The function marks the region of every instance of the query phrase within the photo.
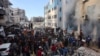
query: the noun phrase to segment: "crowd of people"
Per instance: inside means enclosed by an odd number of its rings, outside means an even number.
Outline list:
[[[8,55],[13,56],[20,56],[22,54],[24,56],[32,56],[29,54],[35,54],[37,56],[47,56],[62,55],[64,56],[69,55],[73,55],[74,51],[79,47],[84,45],[84,41],[82,40],[83,36],[82,38],[82,32],[80,36],[79,35],[77,40],[76,37],[75,39],[74,32],[72,34],[68,34],[67,31],[65,35],[64,35],[62,30],[58,31],[56,35],[51,29],[51,31],[49,30],[47,31],[46,29],[45,32],[39,31],[35,31],[35,34],[33,30],[29,31],[24,31],[24,30],[22,31],[18,31],[20,32],[14,31],[10,32],[16,35],[15,36],[14,38],[4,38],[4,39],[0,41],[0,43],[2,42],[6,43],[10,43],[8,42],[12,43],[11,49],[10,52],[10,54]],[[90,43],[92,39],[89,35],[87,38],[85,38],[87,46],[90,46]]]

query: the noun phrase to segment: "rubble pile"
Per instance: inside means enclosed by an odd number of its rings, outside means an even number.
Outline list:
[[[91,49],[85,47],[82,47],[78,48],[72,56],[100,56],[100,53],[97,52]]]

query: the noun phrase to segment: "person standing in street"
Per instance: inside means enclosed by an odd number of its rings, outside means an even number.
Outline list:
[[[24,55],[22,56],[30,56],[29,48],[30,47],[26,45],[24,48]]]
[[[100,50],[100,36],[98,39],[98,47]]]
[[[39,46],[39,50],[38,48],[36,56],[42,56],[43,55],[43,51],[41,46]]]
[[[68,48],[66,47],[64,47],[62,48],[63,56],[66,56],[68,53]]]
[[[56,47],[53,43],[51,47],[51,53],[52,51],[51,56],[57,55],[56,54],[57,48]]]
[[[86,43],[88,47],[90,46],[91,38],[89,35],[87,38],[86,36]]]

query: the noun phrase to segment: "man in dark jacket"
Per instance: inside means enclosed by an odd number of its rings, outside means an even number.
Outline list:
[[[86,38],[86,42],[87,46],[91,46],[90,45],[91,40],[92,40],[90,36],[89,36],[87,37]]]

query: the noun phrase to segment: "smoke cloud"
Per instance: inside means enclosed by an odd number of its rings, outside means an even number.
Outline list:
[[[66,12],[67,24],[68,27],[74,27],[75,26],[75,22],[74,18],[76,5],[78,0],[67,0]]]

